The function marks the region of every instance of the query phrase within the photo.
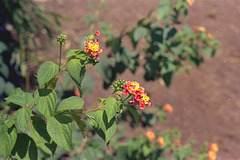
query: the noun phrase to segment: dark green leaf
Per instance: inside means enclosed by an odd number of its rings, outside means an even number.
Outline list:
[[[13,157],[17,159],[32,160],[37,160],[38,154],[36,145],[32,138],[27,135],[27,134],[22,133],[17,135],[17,140],[15,145],[12,151],[12,153]]]
[[[56,112],[59,112],[69,110],[79,110],[83,109],[84,102],[82,98],[74,96],[67,98],[62,101],[59,105]]]
[[[37,76],[38,82],[40,87],[44,84],[51,80],[52,79],[58,74],[59,70],[59,66],[55,64],[55,63],[51,61],[46,61],[48,62],[43,63],[40,67],[38,71]]]
[[[35,101],[38,109],[40,113],[44,115],[46,118],[50,118],[53,114],[55,110],[56,102],[57,95],[56,94],[54,90],[48,89],[39,89],[35,92],[34,97]]]
[[[51,142],[51,138],[48,133],[46,128],[46,124],[44,120],[42,118],[38,117],[35,117],[31,120],[33,120],[30,126],[30,130],[32,134],[32,138],[33,138],[35,142],[37,147],[38,147],[44,152],[49,155],[54,154],[57,146],[55,142]]]
[[[26,127],[27,127],[29,122],[31,118],[31,116],[32,110],[29,108],[20,108],[22,109],[18,109],[16,113],[16,118],[19,129],[23,132],[25,131]]]
[[[58,81],[58,78],[54,78],[52,79],[46,83],[47,86],[52,89],[55,89],[57,81]]]
[[[139,114],[135,108],[136,107],[131,106],[127,106],[127,108],[133,116],[135,121],[138,127],[139,121]]]
[[[0,143],[1,141],[0,146],[0,156],[1,156],[5,159],[10,155],[13,148],[17,139],[17,134],[15,126],[13,126],[9,128],[8,129],[7,124],[5,120],[0,120]]]
[[[81,116],[76,115],[72,115],[77,124],[79,128],[82,133],[82,134],[85,139],[88,129],[86,122],[80,117]]]
[[[51,117],[48,121],[47,126],[47,130],[49,134],[56,144],[68,151],[71,151],[72,149],[72,132],[73,128],[72,121],[69,117],[62,115],[57,115],[53,117]]]

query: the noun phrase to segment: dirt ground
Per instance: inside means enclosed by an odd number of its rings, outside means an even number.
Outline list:
[[[168,123],[154,126],[154,131],[160,131],[164,128],[178,128],[182,132],[183,138],[183,143],[195,140],[200,146],[205,141],[218,143],[220,150],[218,156],[218,160],[240,160],[240,70],[240,23],[239,19],[240,13],[240,1],[236,0],[197,0],[189,10],[189,18],[187,23],[191,25],[198,25],[203,26],[220,41],[222,50],[214,58],[206,59],[205,63],[198,68],[192,69],[191,74],[182,73],[178,75],[176,74],[170,87],[168,88],[160,85],[159,81],[151,82],[145,82],[143,77],[144,73],[144,69],[139,69],[135,75],[130,74],[128,71],[117,77],[129,80],[136,80],[142,84],[150,94],[153,107],[159,104],[169,103],[173,105],[174,109],[174,113],[168,116]],[[66,46],[69,48],[78,48],[78,44],[81,37],[88,33],[88,29],[85,24],[84,19],[85,15],[90,11],[86,0],[73,0],[69,1],[65,0],[35,0],[41,5],[52,11],[68,16],[74,19],[73,21],[62,21],[62,32],[68,35],[69,41]],[[123,0],[119,1],[105,0],[107,9],[100,12],[100,17],[107,22],[112,23],[116,31],[120,31],[125,25],[135,26],[137,20],[143,17],[154,7],[158,6],[159,0]],[[92,96],[85,96],[84,99],[87,105],[96,105],[95,97],[103,97],[111,92],[102,88],[102,80],[93,68],[89,68],[90,73],[97,79],[97,90],[94,91]],[[39,58],[46,59],[50,58],[54,60],[55,54],[46,53],[44,49],[38,52]],[[57,52],[56,46],[47,49],[53,52]]]

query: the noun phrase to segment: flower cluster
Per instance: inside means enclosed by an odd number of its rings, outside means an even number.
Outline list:
[[[168,113],[172,113],[173,111],[173,107],[169,104],[164,104],[163,109],[164,107],[164,110]]]
[[[187,0],[187,3],[191,6],[192,6],[195,0]]]
[[[102,51],[102,50],[99,45],[98,39],[97,39],[94,37],[100,35],[100,32],[96,30],[95,33],[95,35],[91,35],[87,37],[86,36],[87,41],[84,41],[84,46],[85,44],[84,50],[87,54],[88,53],[89,58],[89,62],[95,64],[98,62],[99,56],[99,55]]]
[[[217,153],[219,149],[218,150],[218,145],[214,143],[210,143],[209,147],[209,151],[208,151],[207,155],[209,159],[210,160],[216,160],[217,158]]]
[[[145,136],[151,141],[154,141],[156,138],[155,134],[153,133],[155,132],[149,131],[147,132],[145,132]],[[160,147],[163,147],[164,145],[164,141],[163,137],[159,137],[158,136],[157,141]]]
[[[127,81],[124,86],[123,94],[128,95],[130,94],[132,97],[130,101],[128,102],[132,105],[134,105],[135,104],[140,106],[140,109],[144,109],[146,105],[147,106],[150,106],[151,105],[150,98],[146,95],[148,94],[144,92],[144,88],[140,86],[139,87],[139,83],[132,81]]]

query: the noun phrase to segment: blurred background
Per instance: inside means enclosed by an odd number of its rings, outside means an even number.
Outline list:
[[[144,87],[151,97],[152,107],[146,108],[146,112],[150,110],[154,111],[158,109],[157,105],[168,103],[172,105],[174,109],[172,114],[167,115],[168,121],[165,123],[157,123],[152,126],[152,131],[160,131],[169,128],[179,129],[183,135],[182,143],[188,143],[194,140],[198,146],[202,145],[205,141],[218,143],[219,148],[218,159],[240,159],[240,98],[240,74],[239,70],[240,66],[240,24],[239,20],[240,10],[240,1],[232,0],[196,0],[194,4],[190,6],[188,12],[189,16],[186,22],[189,26],[202,26],[218,40],[220,41],[221,47],[221,51],[216,53],[214,57],[205,59],[204,63],[191,69],[190,74],[185,72],[175,73],[170,85],[167,87],[161,78],[153,81],[146,81],[144,78],[145,71],[143,67],[145,61],[140,50],[139,63],[139,67],[134,74],[128,70],[116,75],[116,79],[121,79],[137,81]],[[6,96],[10,94],[10,91],[19,86],[28,91],[32,91],[37,88],[37,82],[34,78],[41,63],[48,60],[58,62],[58,46],[54,42],[54,38],[60,33],[67,34],[68,40],[64,46],[63,55],[66,55],[68,49],[79,49],[82,42],[81,37],[97,30],[102,30],[103,35],[100,38],[100,42],[105,42],[111,36],[118,36],[126,25],[131,29],[136,26],[137,22],[148,14],[151,9],[159,5],[159,0],[126,0],[118,1],[104,0],[100,1],[94,0],[34,0],[33,9],[36,4],[41,7],[34,10],[36,20],[27,19],[25,14],[18,11],[10,17],[5,16],[1,16],[0,20],[1,24],[0,46],[1,58],[1,71],[0,84],[1,101]],[[86,91],[90,93],[83,96],[86,106],[96,107],[98,103],[95,98],[103,98],[107,96],[112,92],[112,88],[108,88],[104,84],[102,76],[98,73],[94,67],[88,67],[88,80],[85,79]],[[15,16],[20,15],[26,18],[27,29],[33,30],[30,32],[26,32],[19,26],[16,30],[13,26],[23,18]],[[126,127],[127,132],[131,132],[133,137],[138,135],[143,129]],[[103,44],[99,44],[103,50],[102,56],[106,56],[112,51]],[[67,88],[69,85],[67,79],[62,79],[60,83]],[[120,39],[124,45],[131,47],[127,39]],[[45,19],[38,15],[43,12],[50,19]],[[11,58],[3,52],[9,49],[12,55]],[[89,89],[89,83],[95,85],[96,89]],[[6,14],[5,10],[2,6],[0,14]],[[73,83],[69,88],[73,92]],[[8,21],[12,17],[16,21]],[[141,41],[138,45],[145,45]],[[67,61],[63,57],[62,62]],[[3,0],[0,4],[6,3]],[[8,9],[15,9],[11,7]]]

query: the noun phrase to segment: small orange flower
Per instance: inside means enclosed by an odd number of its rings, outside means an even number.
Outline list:
[[[211,151],[212,151],[216,153],[217,153],[219,149],[217,144],[215,143],[210,143],[209,147]]]
[[[195,0],[187,0],[187,3],[191,6],[192,6]]]
[[[204,27],[200,26],[198,27],[198,31],[202,32],[206,32],[206,29]]]
[[[168,113],[172,113],[173,111],[173,107],[169,104],[165,104],[163,107],[166,112]]]
[[[158,143],[160,147],[163,147],[164,145],[164,139],[162,137],[158,137],[157,140]]]
[[[210,160],[216,160],[217,156],[216,153],[210,150],[207,155],[209,159]]]
[[[148,137],[149,140],[152,141],[156,138],[155,134],[151,131],[147,131],[149,132],[145,132],[145,136]]]

